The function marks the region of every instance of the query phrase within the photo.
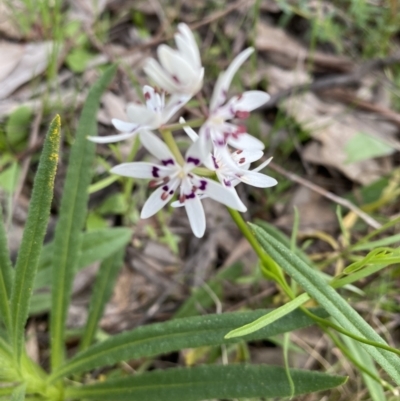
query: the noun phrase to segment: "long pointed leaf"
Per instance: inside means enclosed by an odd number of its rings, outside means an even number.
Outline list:
[[[213,366],[209,365],[192,368],[179,368],[147,373],[125,378],[112,380],[85,386],[67,388],[65,392],[67,399],[88,399],[122,401],[196,401],[214,399],[228,399],[261,397],[266,398],[291,396],[291,391],[287,376],[284,368],[261,365],[243,365]],[[296,395],[329,389],[341,385],[346,381],[346,377],[333,376],[311,371],[292,369],[290,373],[294,383]]]
[[[314,299],[327,310],[330,315],[346,330],[356,335],[381,344],[388,345],[375,331],[340,295],[311,268],[298,257],[258,226],[251,224],[252,227],[261,245],[276,262]],[[382,367],[393,379],[400,386],[400,358],[396,355],[383,349],[364,344],[361,344],[367,351]]]
[[[123,248],[103,261],[98,272],[95,283],[89,308],[88,319],[84,331],[80,345],[80,350],[84,350],[90,346],[96,333],[98,323],[103,313],[105,305],[108,301],[112,293],[116,279],[123,261],[124,250]]]
[[[158,323],[140,327],[129,332],[121,333],[93,346],[78,354],[50,376],[50,381],[73,374],[89,370],[99,366],[110,365],[120,361],[144,357],[149,357],[186,348],[236,343],[242,341],[262,339],[310,325],[314,322],[302,312],[297,310],[264,328],[247,336],[227,340],[223,338],[227,332],[237,327],[248,323],[264,315],[268,311],[262,310],[248,312],[230,313],[176,319],[163,323]],[[322,308],[315,311],[320,315]]]
[[[56,172],[60,139],[60,117],[57,115],[52,122],[48,131],[44,145],[35,179],[26,223],[20,248],[17,259],[11,297],[11,307],[13,322],[13,338],[15,357],[19,362],[24,345],[24,329],[28,314],[28,310],[34,281],[44,237],[46,230],[53,194],[54,179]]]
[[[51,365],[54,370],[62,363],[64,356],[65,321],[69,302],[74,270],[78,260],[82,230],[87,210],[88,190],[90,184],[92,163],[94,156],[95,144],[87,140],[87,135],[96,135],[97,125],[96,118],[101,95],[112,79],[116,70],[116,65],[109,68],[90,90],[81,115],[74,144],[71,149],[63,196],[61,203],[59,220],[55,231],[52,282],[52,304],[50,329],[51,335]]]
[[[0,204],[0,310],[1,318],[4,322],[7,329],[9,335],[11,334],[12,326],[10,307],[9,300],[11,292],[12,284],[12,277],[13,273],[12,266],[9,253],[6,234],[3,222],[2,210]]]

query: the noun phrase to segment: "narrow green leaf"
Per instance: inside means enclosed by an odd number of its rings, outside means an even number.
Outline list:
[[[179,318],[200,315],[200,309],[204,310],[214,304],[214,300],[210,297],[210,293],[205,288],[201,287],[195,289],[191,295],[183,304],[174,315],[174,318]],[[207,283],[210,289],[218,296],[222,293],[222,283],[227,280],[233,280],[239,277],[242,273],[243,268],[241,264],[234,264],[219,271],[215,277]]]
[[[13,392],[11,396],[11,400],[9,401],[24,401],[25,399],[26,384],[21,384],[23,385],[18,386]]]
[[[261,228],[252,224],[251,225],[261,245],[276,262],[314,299],[329,312],[330,315],[346,330],[357,336],[382,344],[388,345],[375,331],[342,297],[311,268],[299,258],[268,234]],[[382,367],[393,379],[400,386],[400,360],[398,356],[386,350],[365,344],[361,344],[367,351]]]
[[[104,260],[97,275],[93,290],[92,296],[89,308],[88,318],[80,344],[80,351],[84,350],[90,346],[96,333],[98,323],[103,313],[106,304],[112,294],[113,288],[121,266],[123,262],[124,249],[120,249],[117,253],[113,254],[108,258]]]
[[[53,369],[57,368],[62,362],[64,358],[64,345],[65,323],[70,296],[74,271],[78,261],[81,242],[81,231],[84,225],[87,210],[88,190],[90,183],[92,162],[94,158],[95,144],[87,140],[87,135],[96,135],[97,127],[97,122],[96,118],[101,96],[103,92],[111,81],[116,71],[116,66],[111,66],[93,86],[89,93],[80,118],[75,141],[71,149],[63,196],[61,203],[59,219],[55,232],[52,280],[52,304],[50,329],[51,347],[51,365]]]
[[[291,396],[291,389],[284,368],[264,365],[238,365],[218,366],[209,365],[192,368],[180,368],[157,371],[80,387],[70,387],[65,390],[66,398],[73,399],[94,399],[98,400],[127,401],[196,401],[214,399],[228,399],[261,397],[266,398]],[[346,377],[328,375],[311,371],[292,369],[290,373],[295,385],[295,395],[304,394],[328,389],[339,386],[346,382]]]
[[[32,295],[29,310],[29,315],[36,315],[44,313],[50,310],[51,306],[51,293],[49,292],[37,292]]]
[[[268,325],[272,323],[293,311],[306,302],[311,298],[306,292],[291,301],[256,320],[252,322],[241,327],[235,329],[226,334],[225,337],[227,339],[247,335],[259,330]]]
[[[11,292],[13,271],[8,249],[7,238],[4,226],[1,205],[0,206],[0,310],[1,318],[4,322],[6,328],[10,336],[12,328],[12,324],[9,300]]]
[[[120,361],[153,356],[186,348],[227,344],[266,338],[289,331],[310,325],[314,322],[302,312],[297,310],[264,328],[247,336],[225,340],[224,335],[229,331],[237,327],[248,323],[265,314],[266,310],[230,313],[176,319],[163,323],[158,323],[140,327],[131,331],[116,335],[100,343],[94,345],[74,357],[52,374],[49,380],[53,381],[59,378],[89,370],[99,366],[110,365]],[[315,311],[320,315],[321,309]]]
[[[11,307],[13,322],[13,338],[15,358],[19,362],[24,345],[24,329],[28,313],[33,284],[38,264],[49,215],[53,193],[54,180],[56,172],[60,139],[60,117],[57,115],[52,122],[48,131],[41,156],[33,187],[27,219],[20,248],[17,259],[11,297]]]
[[[122,247],[126,245],[132,236],[132,230],[124,227],[114,227],[83,233],[81,235],[81,242],[78,261],[76,267],[77,271],[97,261],[105,259]],[[54,243],[52,242],[43,247],[37,274],[33,289],[38,289],[47,286],[51,287],[51,267],[54,250]]]

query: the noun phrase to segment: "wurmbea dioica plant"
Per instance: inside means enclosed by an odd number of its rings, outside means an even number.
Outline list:
[[[283,235],[264,223],[259,226],[245,224],[239,212],[246,209],[234,188],[240,181],[257,187],[268,187],[276,184],[276,180],[259,172],[268,164],[268,160],[251,170],[249,165],[263,157],[263,144],[248,134],[237,122],[269,98],[263,91],[248,91],[227,101],[227,92],[233,76],[251,52],[251,48],[239,54],[218,80],[210,104],[209,114],[197,133],[181,118],[180,123],[192,142],[182,157],[166,125],[169,120],[201,87],[203,72],[196,43],[188,27],[181,24],[176,39],[177,51],[162,45],[158,50],[159,62],[151,59],[146,65],[146,72],[163,91],[144,86],[145,105],[127,107],[129,122],[114,120],[112,124],[123,133],[105,138],[97,136],[96,116],[102,93],[111,81],[117,68],[111,66],[91,89],[82,112],[70,156],[54,241],[42,246],[50,210],[60,142],[60,116],[54,118],[46,137],[35,180],[25,230],[15,266],[10,261],[4,221],[0,218],[0,395],[16,401],[27,399],[49,401],[77,400],[148,401],[198,401],[208,399],[266,398],[287,397],[333,388],[344,383],[347,378],[310,371],[277,366],[230,363],[229,358],[223,358],[224,363],[214,363],[210,358],[205,365],[148,371],[148,363],[158,355],[190,348],[200,347],[212,349],[243,347],[244,342],[265,339],[290,332],[316,323],[330,336],[336,345],[361,373],[374,400],[384,400],[387,389],[398,395],[390,383],[381,379],[374,363],[378,363],[396,385],[400,385],[399,351],[389,346],[334,289],[344,287],[381,269],[399,258],[399,252],[390,248],[378,249],[344,270],[346,275],[327,280],[295,249],[290,250],[290,242]],[[96,147],[87,137],[96,142],[114,142],[135,135],[139,136],[141,144],[160,162],[156,163],[140,162],[121,164],[112,168],[113,173],[149,180],[154,190],[142,209],[142,217],[146,218],[157,212],[177,194],[172,206],[185,206],[194,235],[201,237],[206,229],[201,200],[207,196],[228,206],[233,219],[258,255],[261,269],[266,277],[275,281],[288,302],[277,309],[250,311],[199,316],[194,304],[201,304],[207,292],[200,290],[190,298],[170,321],[143,326],[100,340],[96,335],[100,320],[123,261],[124,249],[131,236],[130,228],[112,227],[92,232],[84,232],[92,164]],[[96,261],[102,261],[95,281],[86,324],[76,336],[79,346],[66,352],[66,318],[71,296],[72,282],[76,271]],[[50,359],[47,371],[28,357],[25,346],[25,326],[29,315],[38,311],[51,314],[48,330]],[[135,374],[125,373],[118,363],[129,360],[146,361]],[[361,245],[394,223],[390,223],[361,240]],[[313,298],[321,307],[309,308],[301,305]],[[290,286],[284,272],[300,285]],[[230,277],[232,270],[221,271],[221,277]],[[154,132],[158,128],[165,143]],[[300,287],[306,292],[298,293]]]
[[[268,101],[270,95],[261,91],[247,91],[227,101],[227,92],[235,74],[254,50],[250,48],[239,54],[225,72],[221,73],[215,86],[207,119],[200,128],[200,139],[191,128],[183,127],[193,141],[182,160],[181,154],[174,154],[178,149],[171,136],[166,144],[148,130],[153,129],[164,130],[171,117],[201,89],[205,70],[201,65],[200,53],[192,33],[185,24],[180,24],[175,39],[178,50],[174,50],[165,45],[160,45],[157,52],[160,64],[154,58],[147,61],[144,69],[151,80],[161,88],[159,92],[147,85],[143,89],[146,105],[128,104],[127,111],[129,122],[113,119],[112,123],[122,134],[105,137],[88,137],[92,141],[100,143],[115,142],[139,134],[141,143],[161,163],[157,164],[143,162],[125,163],[111,168],[113,173],[133,178],[150,179],[150,187],[156,189],[143,206],[141,217],[146,218],[153,216],[178,193],[178,203],[173,206],[184,206],[186,210],[194,236],[203,237],[206,227],[204,211],[200,199],[208,197],[235,210],[246,212],[246,207],[235,192],[234,186],[241,182],[258,187],[267,188],[277,184],[276,180],[255,170],[248,170],[251,163],[260,159],[263,155],[264,143],[247,133],[245,125],[238,125],[231,120],[242,120],[248,117],[251,111]],[[220,183],[205,177],[200,177],[196,170],[202,164],[209,170],[203,173],[215,172]],[[232,152],[231,147],[237,149]]]

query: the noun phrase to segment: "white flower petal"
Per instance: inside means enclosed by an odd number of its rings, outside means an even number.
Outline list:
[[[114,127],[118,130],[123,132],[132,134],[133,133],[140,128],[140,124],[136,123],[132,123],[123,121],[115,118],[114,117],[111,121]]]
[[[136,135],[137,133],[138,132],[134,132],[130,133],[126,133],[114,135],[102,136],[98,136],[96,137],[92,136],[88,136],[87,139],[93,142],[98,143],[112,143],[124,140]]]
[[[199,182],[198,184],[199,190],[205,193],[209,197],[233,209],[243,212],[247,210],[246,206],[242,202],[238,196],[233,188],[227,188],[216,182],[212,180],[202,177],[201,178],[196,176],[196,178]]]
[[[129,103],[127,106],[126,112],[129,120],[133,123],[137,124],[144,127],[151,127],[158,128],[158,123],[159,117],[157,113],[151,109],[148,108],[144,105]]]
[[[203,153],[202,149],[203,143],[198,139],[190,145],[185,154],[185,167],[184,165],[185,172],[190,172],[193,168],[198,167],[202,164],[202,159]]]
[[[177,92],[179,88],[170,75],[166,73],[157,61],[151,58],[146,61],[143,69],[150,79],[158,86],[170,93],[173,93]]]
[[[271,157],[268,159],[260,165],[256,167],[256,168],[251,171],[254,171],[256,172],[260,171],[264,168],[270,163],[273,158]]]
[[[277,185],[277,183],[276,179],[261,173],[253,171],[247,171],[246,173],[242,175],[240,179],[242,182],[255,187],[264,188],[271,187]]]
[[[236,136],[238,137],[229,136],[228,140],[228,144],[237,149],[250,150],[262,150],[266,147],[265,146],[263,142],[247,133],[242,133],[238,135]]]
[[[258,160],[263,157],[263,152],[260,150],[237,150],[231,154],[232,158],[241,168]]]
[[[145,203],[142,209],[141,214],[141,218],[144,219],[148,218],[152,216],[160,210],[170,201],[174,194],[174,193],[180,182],[180,179],[177,178],[172,180],[168,183],[169,187],[168,191],[164,191],[164,187],[160,187],[155,190],[150,196]]]
[[[170,167],[161,166],[156,164],[145,162],[133,162],[131,163],[125,163],[115,166],[110,170],[112,173],[124,176],[129,177],[144,179],[154,179],[163,178],[169,176],[173,173],[175,169]]]
[[[177,165],[176,161],[173,155],[165,143],[160,139],[156,135],[150,131],[141,131],[140,135],[140,139],[143,146],[154,156],[162,162],[164,166],[172,166]]]
[[[196,42],[192,32],[188,26],[181,22],[178,26],[179,33],[175,35],[175,39],[177,46],[180,51],[191,65],[196,68],[201,68],[201,64],[200,53]]]
[[[254,49],[250,47],[238,54],[229,66],[227,70],[220,75],[215,86],[212,97],[210,103],[210,110],[213,111],[222,104],[226,99],[228,89],[234,76],[240,67],[244,62],[250,55],[254,50]]]
[[[169,99],[163,111],[162,116],[162,123],[164,124],[168,122],[174,114],[186,104],[191,98],[191,96],[186,94],[173,94]]]
[[[194,198],[187,199],[183,202],[187,213],[191,228],[195,236],[199,238],[203,237],[205,231],[206,225],[206,221],[204,211],[202,204],[200,200],[196,195]]]
[[[199,136],[192,128],[188,126],[184,126],[183,128],[185,132],[194,143],[199,137]],[[182,117],[180,117],[179,122],[180,124],[184,124],[186,122],[184,118]]]
[[[258,91],[254,90],[255,91],[247,91],[238,96],[233,97],[228,103],[230,105],[234,108],[235,111],[247,111],[249,112],[263,105],[270,99],[270,95],[267,93],[262,91]]]
[[[198,81],[198,71],[194,70],[192,66],[182,57],[178,51],[176,51],[165,45],[160,45],[158,48],[158,57],[161,64],[170,75],[173,79],[177,81],[177,86],[181,88],[188,86],[192,83]]]

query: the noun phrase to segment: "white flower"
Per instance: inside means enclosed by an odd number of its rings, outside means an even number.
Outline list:
[[[215,85],[210,105],[210,113],[207,120],[200,129],[200,137],[203,144],[203,149],[210,149],[211,144],[217,147],[223,147],[227,144],[235,148],[243,150],[260,150],[264,149],[264,144],[256,138],[248,134],[245,126],[226,122],[235,118],[244,119],[248,117],[251,111],[266,103],[270,97],[266,92],[254,90],[245,92],[232,98],[226,103],[228,89],[235,74],[239,68],[254,50],[250,47],[239,54],[233,61],[225,72],[221,73]]]
[[[113,173],[129,177],[151,179],[149,187],[158,187],[150,196],[145,203],[141,212],[141,218],[151,217],[170,201],[178,188],[180,188],[179,203],[185,206],[191,227],[194,235],[200,238],[204,235],[206,224],[204,210],[198,194],[203,194],[231,208],[244,212],[246,208],[237,196],[220,184],[212,180],[195,175],[191,171],[201,164],[199,150],[199,141],[194,142],[185,153],[185,164],[180,166],[164,142],[151,132],[141,131],[140,138],[143,146],[159,160],[161,164],[142,162],[127,163],[118,165],[111,169]]]
[[[130,122],[126,122],[118,119],[112,119],[112,123],[116,129],[123,132],[122,134],[94,137],[89,135],[88,139],[97,143],[112,143],[124,140],[135,135],[141,130],[147,130],[156,129],[167,123],[170,119],[190,98],[186,95],[172,95],[165,106],[165,97],[164,93],[159,94],[151,86],[143,86],[143,93],[146,103],[146,105],[130,103],[127,107],[127,115]]]
[[[203,160],[204,165],[209,169],[215,172],[220,182],[227,188],[232,188],[240,182],[257,187],[264,188],[275,186],[278,182],[273,178],[259,172],[268,165],[272,158],[269,159],[253,170],[249,170],[250,164],[260,159],[263,155],[262,150],[237,150],[231,153],[226,145],[223,147],[214,147],[213,153],[208,154]],[[191,128],[187,126],[184,129],[188,136],[195,142],[198,140],[198,134]],[[180,117],[179,122],[182,124],[186,121]]]
[[[175,50],[163,44],[158,47],[157,52],[159,62],[152,58],[148,59],[145,65],[144,70],[149,77],[153,80],[155,84],[172,94],[185,94],[191,97],[197,93],[201,88],[204,75],[204,69],[201,64],[200,53],[193,35],[187,24],[182,23],[178,25],[178,32],[175,36],[175,40],[178,50]]]

